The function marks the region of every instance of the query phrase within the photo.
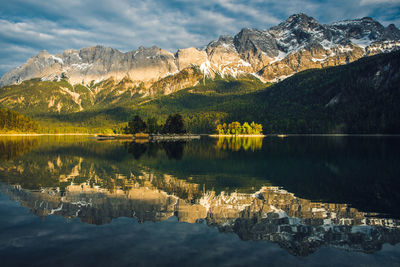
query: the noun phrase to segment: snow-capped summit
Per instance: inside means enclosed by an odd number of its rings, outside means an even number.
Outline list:
[[[135,84],[143,84],[148,88],[161,79],[169,75],[174,75],[190,67],[197,67],[205,74],[212,77],[216,74],[235,76],[246,74],[255,75],[264,81],[278,81],[305,69],[332,66],[349,63],[362,57],[400,49],[400,30],[392,24],[385,27],[370,17],[358,19],[335,22],[329,25],[321,24],[315,19],[303,13],[299,13],[291,16],[279,25],[263,30],[244,28],[234,36],[221,36],[218,40],[210,42],[204,49],[188,48],[179,50],[175,53],[171,53],[155,46],[148,48],[140,47],[136,50],[124,53],[112,48],[100,46],[85,48],[78,50],[65,50],[61,55],[52,55],[45,50],[28,60],[25,64],[6,73],[0,80],[0,86],[18,83],[33,78],[56,79],[62,77],[68,77],[71,83],[90,83],[94,81],[98,82],[112,77],[117,81],[127,78]]]

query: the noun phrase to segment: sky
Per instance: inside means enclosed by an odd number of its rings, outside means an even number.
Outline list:
[[[109,46],[124,52],[134,50],[141,46],[149,47],[155,45],[174,53],[178,48],[195,47],[203,47],[223,34],[234,35],[244,27],[262,29],[277,25],[291,15],[297,13],[304,13],[325,24],[341,20],[366,17],[372,17],[386,26],[391,23],[400,26],[400,0],[264,0],[171,0],[167,1],[155,0],[22,0],[0,0],[0,76],[15,67],[22,65],[28,59],[44,49],[54,54],[61,53],[67,49],[77,49],[97,45]]]

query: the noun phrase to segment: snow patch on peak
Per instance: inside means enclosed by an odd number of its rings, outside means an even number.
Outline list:
[[[335,46],[335,43],[329,40],[325,39],[320,42],[320,43],[325,50],[329,50]]]
[[[310,59],[314,62],[324,62],[328,57],[329,56],[325,56],[321,58],[314,58],[314,57]]]
[[[241,59],[240,58],[238,66],[250,67],[253,66],[249,63]]]
[[[368,36],[364,36],[364,37],[359,39],[351,38],[350,41],[354,44],[360,47],[365,49],[367,46],[371,45],[372,42]]]
[[[273,58],[272,59],[269,63],[270,65],[278,61],[280,61],[286,57],[289,54],[282,51],[279,50],[278,54],[279,55]]]
[[[211,65],[208,59],[205,62],[200,65],[200,69],[203,74],[207,76],[210,76],[211,74]]]
[[[51,74],[40,78],[41,81],[60,81],[61,79],[61,77],[59,75],[55,74]]]
[[[53,55],[51,55],[51,58],[56,62],[60,63],[62,66],[64,64],[63,60],[60,58]]]
[[[82,63],[78,64],[73,64],[71,65],[72,67],[77,69],[82,70],[86,69],[92,66],[94,64],[92,63]]]
[[[373,43],[369,46],[365,48],[367,52],[367,54],[373,52],[377,53],[382,52],[390,52],[395,50],[400,49],[400,42],[398,41],[383,41],[385,42],[377,43]]]

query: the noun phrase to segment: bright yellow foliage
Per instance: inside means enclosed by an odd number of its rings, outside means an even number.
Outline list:
[[[256,124],[258,123],[252,122],[250,125],[248,122],[244,122],[242,126],[237,120],[236,122],[232,122],[227,125],[226,124],[226,123],[222,124],[218,124],[216,127],[216,132],[221,135],[255,135],[262,134],[263,129],[261,124]]]

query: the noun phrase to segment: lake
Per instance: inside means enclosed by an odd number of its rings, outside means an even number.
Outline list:
[[[255,138],[215,138],[203,137],[199,140],[157,143],[117,141],[100,141],[84,136],[43,136],[39,137],[0,137],[0,255],[3,266],[246,266],[256,264],[263,266],[400,266],[400,136],[299,136]]]

